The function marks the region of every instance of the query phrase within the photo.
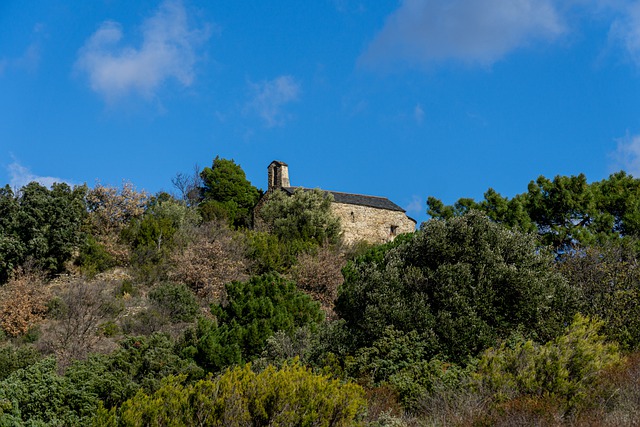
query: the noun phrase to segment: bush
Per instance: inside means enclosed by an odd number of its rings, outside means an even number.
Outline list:
[[[227,285],[228,302],[224,305],[212,305],[212,311],[217,317],[218,323],[205,319],[200,319],[196,329],[186,334],[183,346],[196,349],[195,357],[200,365],[211,371],[217,371],[230,365],[254,359],[262,353],[268,338],[279,330],[291,335],[297,328],[307,326],[313,327],[321,321],[323,317],[318,305],[302,292],[298,291],[293,283],[274,275],[255,276],[247,282],[234,282]]]
[[[25,334],[34,326],[41,322],[44,318],[47,308],[48,291],[45,287],[44,283],[44,279],[39,273],[19,270],[9,282],[0,289],[0,326],[7,335],[14,337]]]
[[[640,298],[640,261],[637,250],[638,239],[625,238],[563,254],[557,265],[559,271],[564,275],[577,296],[578,308],[582,314],[596,317],[604,321],[603,332],[613,340],[619,343],[623,349],[628,351],[640,348],[640,306],[637,302]]]
[[[49,358],[38,362],[24,369],[16,371],[0,383],[0,425],[7,426],[23,425],[36,426],[52,425],[77,426],[85,425],[89,417],[93,416],[98,405],[98,401],[95,395],[76,388],[67,378],[60,376],[56,373],[56,364],[54,359]]]
[[[190,360],[181,357],[174,352],[174,342],[164,334],[157,333],[147,337],[128,337],[120,343],[120,348],[109,355],[92,354],[85,361],[77,361],[68,368],[65,375],[75,388],[79,389],[98,397],[108,409],[121,404],[141,390],[147,393],[153,393],[160,387],[162,378],[172,375],[182,375],[192,380],[197,380],[203,377],[203,371]]]
[[[149,298],[156,303],[161,310],[168,316],[171,321],[176,322],[190,322],[194,320],[199,311],[199,305],[195,297],[185,285],[179,284],[164,283],[154,288],[149,294]]]
[[[387,246],[382,253],[377,249],[349,264],[344,270],[345,279],[336,304],[336,312],[346,320],[355,347],[369,347],[384,335],[385,329],[390,326],[404,333],[415,331],[427,345],[426,358],[440,354],[455,363],[462,362],[511,334],[513,330],[519,330],[528,337],[545,341],[559,334],[565,321],[569,319],[573,310],[571,293],[564,279],[552,269],[553,256],[538,248],[534,236],[509,230],[476,212],[448,220],[432,220],[424,224],[419,232],[405,241]]]
[[[530,341],[521,341],[510,347],[504,344],[500,348],[487,350],[480,359],[476,376],[477,386],[492,391],[495,400],[499,402],[521,396],[550,397],[567,409],[581,408],[589,402],[589,398],[597,396],[598,374],[620,363],[621,358],[616,344],[606,342],[604,337],[597,333],[603,322],[593,321],[578,314],[564,334],[542,346]]]
[[[331,211],[332,195],[318,189],[310,190],[296,189],[291,196],[282,191],[276,191],[268,195],[266,203],[259,209],[258,216],[263,227],[283,241],[288,242],[300,241],[320,245],[326,242],[337,243],[340,238],[340,220]]]
[[[245,241],[241,237],[239,233],[233,231],[225,224],[221,222],[216,223],[206,223],[198,227],[187,228],[183,234],[182,247],[173,252],[171,259],[173,267],[169,273],[170,279],[184,283],[200,296],[211,302],[223,300],[225,296],[224,285],[232,281],[247,280],[250,263],[246,256],[247,250]]]
[[[272,367],[255,374],[248,365],[229,370],[216,379],[203,380],[191,385],[183,385],[180,378],[168,378],[159,390],[151,395],[140,393],[125,403],[117,413],[102,411],[99,415],[101,423],[116,422],[120,425],[139,426],[182,425],[186,426],[209,425],[239,426],[246,425],[319,426],[360,426],[367,407],[362,388],[354,384],[345,383],[315,374],[296,363],[277,370]]]

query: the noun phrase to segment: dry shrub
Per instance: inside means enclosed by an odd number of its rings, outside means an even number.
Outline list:
[[[628,356],[622,366],[613,368],[601,373],[599,386],[601,390],[599,402],[595,402],[593,409],[580,415],[576,425],[593,426],[640,426],[640,351]]]
[[[89,211],[89,217],[96,239],[115,260],[119,264],[125,264],[129,258],[129,247],[120,241],[120,233],[132,219],[139,218],[144,214],[146,204],[149,197],[147,193],[137,191],[132,183],[123,181],[121,188],[110,186],[104,186],[99,183],[87,193],[86,199]]]
[[[47,309],[46,305],[48,298],[48,292],[45,286],[44,276],[39,272],[20,268],[10,281],[0,289],[0,326],[7,335],[14,337],[25,334],[31,327],[41,322],[44,318]]]
[[[62,370],[74,360],[85,358],[89,353],[103,350],[108,351],[112,347],[99,328],[106,322],[114,320],[122,309],[113,296],[113,291],[109,283],[102,281],[87,282],[82,279],[68,284],[52,302],[51,313],[52,318],[43,329],[43,336],[38,344],[41,350],[55,354],[58,360],[58,365]]]
[[[225,298],[225,284],[234,281],[242,281],[247,280],[250,263],[246,256],[247,250],[245,242],[223,222],[211,222],[190,230],[187,237],[182,238],[188,242],[183,245],[183,249],[174,251],[171,258],[174,266],[169,275],[169,279],[186,284],[202,298],[208,301],[219,301]]]
[[[367,421],[371,422],[380,418],[383,414],[388,416],[399,417],[402,415],[403,411],[399,401],[397,392],[391,387],[387,385],[381,385],[381,386],[365,389],[367,402],[368,402]]]
[[[327,245],[318,248],[315,253],[303,253],[298,256],[297,263],[292,269],[291,278],[296,282],[298,287],[312,296],[315,300],[319,301],[326,312],[332,312],[334,302],[337,297],[338,288],[343,282],[342,269],[345,264],[345,259],[342,253]]]
[[[418,404],[420,419],[426,421],[425,425],[442,426],[455,426],[488,425],[480,422],[487,413],[490,407],[490,398],[488,394],[480,391],[474,391],[467,387],[447,389],[446,388],[438,389],[432,393],[424,396]]]

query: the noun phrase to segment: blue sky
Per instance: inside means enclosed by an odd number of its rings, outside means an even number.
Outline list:
[[[600,180],[621,169],[640,177],[640,0],[414,0],[394,1],[318,0],[304,3],[296,0],[227,2],[196,0],[94,0],[85,2],[54,0],[1,0],[0,5],[0,183],[19,187],[30,180],[119,185],[124,179],[151,193],[172,189],[171,177],[210,165],[215,155],[236,160],[256,187],[265,188],[267,165],[274,159],[288,162],[292,184],[389,197],[420,221],[426,219],[426,197],[432,194],[450,204],[460,197],[480,198],[489,186],[507,197],[526,191],[527,182],[538,177],[584,173],[590,181]]]

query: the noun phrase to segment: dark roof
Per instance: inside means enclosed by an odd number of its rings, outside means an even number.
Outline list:
[[[366,206],[381,209],[404,212],[405,210],[388,199],[383,197],[371,196],[331,191],[321,190],[332,195],[335,202],[346,204]],[[301,189],[305,191],[311,191],[312,189],[301,187],[284,187],[281,189],[289,194],[293,194],[296,189]]]

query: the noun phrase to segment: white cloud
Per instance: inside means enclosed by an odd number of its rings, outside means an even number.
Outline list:
[[[414,109],[414,118],[417,123],[420,124],[424,121],[424,116],[425,114],[423,109],[421,105],[417,103]]]
[[[55,183],[61,183],[65,182],[70,185],[73,185],[68,181],[57,177],[39,176],[34,174],[27,168],[23,166],[16,161],[13,161],[7,168],[10,178],[10,186],[15,189],[18,189],[31,182],[35,181],[45,186],[50,187]]]
[[[632,2],[621,9],[620,16],[612,22],[610,33],[611,38],[621,43],[635,64],[640,67],[640,2]]]
[[[418,215],[425,212],[426,210],[426,206],[423,202],[422,198],[416,195],[412,195],[412,200],[405,208],[405,209],[409,214]]]
[[[29,72],[35,72],[39,65],[41,57],[41,49],[39,43],[35,42],[29,45],[19,57],[9,58],[0,58],[0,76],[7,70],[21,70]]]
[[[282,126],[291,117],[283,111],[285,105],[297,100],[301,92],[301,86],[292,76],[284,75],[271,80],[259,83],[250,83],[253,94],[251,100],[246,104],[245,108],[258,114],[264,121],[268,127]]]
[[[450,60],[490,65],[516,49],[540,39],[554,39],[566,31],[563,22],[551,0],[404,0],[399,9],[389,16],[382,30],[374,39],[360,60],[364,65],[382,65],[392,62],[398,61],[421,65]]]
[[[640,135],[632,136],[628,135],[617,140],[617,149],[610,155],[612,162],[611,167],[612,171],[623,170],[635,177],[640,178]]]
[[[194,70],[197,58],[196,48],[208,37],[208,30],[190,30],[187,13],[181,1],[164,1],[153,16],[144,21],[142,25],[142,40],[139,47],[122,44],[123,30],[119,23],[110,21],[104,22],[100,27],[86,42],[80,52],[75,68],[87,74],[91,88],[111,102],[132,92],[136,92],[148,98],[154,97],[157,90],[166,80],[173,78],[184,86],[190,86],[194,79]]]

